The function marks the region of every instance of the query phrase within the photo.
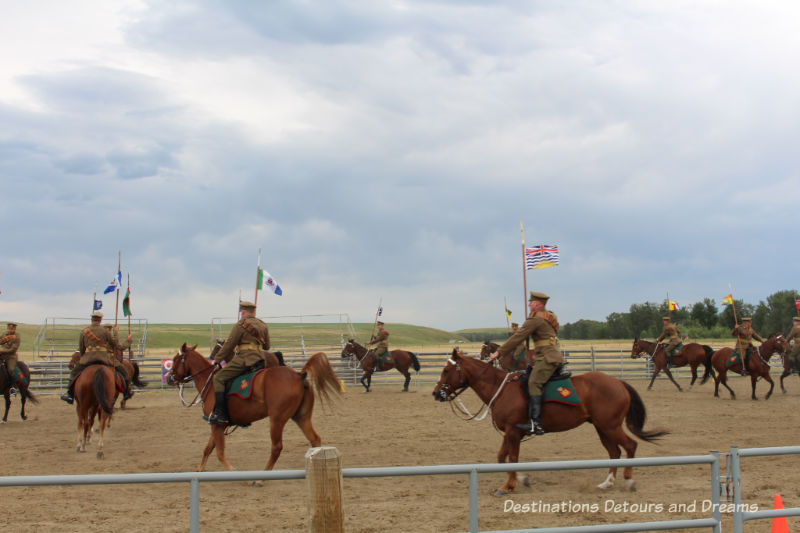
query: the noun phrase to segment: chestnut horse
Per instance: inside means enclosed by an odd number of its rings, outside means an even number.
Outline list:
[[[757,348],[753,349],[747,368],[750,375],[752,390],[751,399],[758,400],[755,393],[757,378],[762,377],[770,384],[770,388],[764,399],[769,399],[773,391],[774,383],[770,375],[770,369],[769,360],[774,353],[783,353],[788,348],[788,344],[783,336],[773,334]],[[731,399],[736,399],[734,391],[727,384],[727,371],[742,374],[744,354],[741,354],[740,361],[728,367],[727,364],[733,353],[733,348],[725,347],[715,352],[712,357],[712,364],[717,373],[715,380],[715,387],[714,396],[719,397],[719,384],[721,384],[730,391]]]
[[[115,351],[115,356],[117,360],[121,362],[126,371],[132,385],[142,388],[146,387],[147,383],[139,378],[140,370],[138,365],[136,362],[122,359],[122,353],[118,351]],[[81,356],[79,351],[75,351],[72,355],[68,367],[72,369],[79,360]],[[125,387],[122,377],[115,369],[115,379],[118,389],[124,389]],[[121,409],[125,409],[127,400],[123,399],[120,405]],[[107,424],[107,427],[110,427],[110,419]]]
[[[690,366],[692,378],[689,386],[691,390],[697,379],[697,368],[701,363],[706,367],[700,385],[705,384],[710,377],[714,379],[715,375],[711,362],[714,351],[710,346],[693,343],[683,345],[680,355],[673,357],[672,366],[681,367],[686,365]],[[675,386],[682,392],[682,387],[674,379],[667,363],[667,356],[665,352],[666,344],[658,344],[637,338],[633,342],[631,353],[631,358],[637,358],[646,353],[652,360],[654,365],[654,372],[647,390],[652,389],[655,378],[663,370]]]
[[[311,421],[315,398],[315,390],[321,401],[330,400],[332,395],[341,395],[340,383],[325,354],[319,351],[311,356],[300,373],[287,366],[277,366],[256,374],[252,383],[252,396],[247,400],[234,395],[228,398],[228,409],[232,425],[245,426],[266,417],[270,417],[271,452],[264,470],[272,470],[283,448],[282,436],[285,424],[291,419],[298,425],[313,447],[320,446],[321,439],[314,429]],[[214,409],[214,389],[211,377],[217,367],[196,351],[196,345],[189,347],[184,343],[174,359],[166,381],[171,385],[180,385],[181,400],[184,383],[193,381],[198,392],[198,398],[203,404],[203,412],[207,418]],[[225,426],[211,424],[211,435],[203,453],[202,459],[197,471],[203,471],[211,453],[216,448],[217,457],[227,470],[234,470],[225,456]]]
[[[98,460],[104,458],[103,446],[104,442],[104,432],[111,417],[117,392],[115,384],[116,380],[116,373],[112,367],[102,364],[91,364],[84,369],[75,380],[74,393],[78,423],[78,437],[77,452],[86,452],[86,444],[89,439],[95,416],[99,413],[99,437],[97,453]]]
[[[519,371],[525,369],[527,365],[527,359],[518,360],[513,357],[513,352],[499,357],[491,363],[497,362],[501,368],[507,372]],[[486,339],[481,347],[480,358],[482,361],[488,358],[492,353],[496,352],[500,345]],[[532,352],[529,349],[528,352]]]
[[[650,442],[669,433],[665,430],[643,430],[646,414],[645,407],[638,393],[627,383],[605,373],[593,371],[570,378],[582,404],[574,406],[551,402],[546,402],[542,409],[542,426],[547,433],[571,430],[587,421],[593,424],[610,458],[615,459],[621,457],[620,446],[625,450],[627,457],[634,458],[638,443],[628,436],[622,428],[623,420],[630,431],[640,439]],[[504,433],[503,443],[498,453],[498,462],[518,462],[520,443],[524,433],[514,424],[527,422],[527,403],[518,385],[513,383],[506,387],[516,374],[508,374],[484,362],[463,355],[457,348],[450,356],[433,391],[434,398],[440,402],[451,401],[467,388],[471,388],[490,409],[495,427]],[[515,489],[517,482],[516,472],[509,472],[508,481],[494,493],[501,496]],[[607,477],[597,488],[606,489],[614,484],[617,468],[610,468]],[[631,467],[624,467],[624,477],[628,489],[635,490]]]
[[[375,363],[374,350],[368,350],[350,338],[341,353],[341,358],[352,358],[356,360],[364,372],[363,372],[360,382],[365,387],[366,392],[370,392],[371,382],[371,377],[374,372],[381,372],[395,368],[406,377],[402,391],[407,392],[411,378],[409,370],[412,366],[417,373],[420,369],[420,364],[415,353],[403,350],[391,350],[389,353],[391,357],[391,361],[385,362],[379,365],[379,368],[375,368]]]
[[[4,362],[0,362],[0,389],[5,400],[5,409],[3,417],[0,424],[6,423],[11,403],[10,389],[12,380],[9,379],[7,370]],[[28,399],[35,403],[39,403],[37,398],[29,391],[29,385],[25,385],[21,383],[17,383],[18,391],[21,401],[21,408],[20,415],[22,420],[27,420],[27,416],[25,413],[25,406]],[[21,361],[17,361],[16,365],[22,375],[29,384],[30,382],[30,371],[27,365]]]

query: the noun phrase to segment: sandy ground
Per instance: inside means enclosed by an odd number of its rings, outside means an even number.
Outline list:
[[[2,476],[30,475],[193,471],[197,466],[209,432],[198,407],[187,409],[181,406],[176,391],[140,393],[129,402],[129,409],[117,412],[106,437],[104,461],[96,458],[93,444],[85,454],[76,453],[75,410],[52,396],[41,396],[41,404],[30,406],[28,422],[20,421],[16,399],[7,424],[0,426],[3,451],[0,461]],[[454,415],[449,405],[433,401],[430,384],[402,393],[396,385],[383,385],[367,395],[353,385],[333,408],[315,408],[314,423],[325,444],[339,447],[345,467],[389,466],[495,462],[501,439],[489,420],[466,422]],[[602,493],[594,487],[605,478],[605,470],[536,473],[531,487],[520,486],[512,497],[495,497],[491,492],[504,483],[505,474],[480,474],[479,523],[482,530],[495,530],[707,517],[701,503],[711,495],[708,465],[635,469],[638,492],[626,492],[621,483]],[[639,443],[638,456],[702,455],[711,450],[728,451],[730,446],[759,447],[798,444],[800,381],[793,375],[785,395],[778,392],[768,401],[750,401],[748,379],[732,378],[739,400],[713,399],[713,383],[680,394],[663,378],[648,392],[644,381],[630,382],[640,391],[648,410],[647,428],[665,427],[673,432],[658,444]],[[189,487],[187,483],[97,486],[0,488],[6,531],[187,531],[189,523]],[[466,531],[468,527],[467,476],[344,479],[346,526],[350,532],[409,531]],[[304,481],[272,481],[257,489],[241,483],[201,483],[201,531],[303,531],[306,527]],[[781,493],[785,507],[800,506],[800,455],[774,458],[743,458],[743,501],[771,510],[774,494]],[[521,461],[606,458],[593,427],[587,424],[569,432],[542,436],[523,443]],[[227,452],[233,466],[244,471],[264,468],[269,447],[268,424],[263,421],[229,436]],[[286,427],[284,451],[277,465],[278,469],[302,469],[308,444],[292,422]],[[512,512],[510,505],[540,503],[589,507],[596,504],[598,511]],[[769,521],[746,523],[745,531],[769,531]],[[697,511],[669,513],[670,504],[686,506],[697,505]],[[649,507],[651,512],[625,512],[610,505]],[[463,394],[466,405],[475,412],[481,403],[475,396]],[[791,530],[800,531],[800,519],[789,518]],[[212,456],[210,470],[221,470],[219,462]],[[759,395],[763,398],[766,386],[759,382]],[[728,513],[724,530],[732,530]]]

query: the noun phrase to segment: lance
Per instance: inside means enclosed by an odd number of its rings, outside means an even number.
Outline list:
[[[261,281],[262,276],[261,271],[261,248],[259,248],[258,257],[258,263],[257,270],[256,283],[254,303],[257,307],[259,289],[261,289]],[[238,317],[238,310],[237,315]]]
[[[118,282],[117,284],[116,297],[115,320],[114,325],[116,330],[118,326],[118,316],[119,304],[120,280],[118,274],[116,278]],[[118,253],[118,273],[121,272],[121,250]]]
[[[369,342],[373,341],[375,328],[377,323],[378,317],[381,313],[382,305],[381,307],[382,302],[382,298],[379,298],[379,304],[376,313],[372,328],[371,330]]]
[[[522,220],[520,220],[521,241],[522,253],[523,286],[523,312],[522,316],[527,318],[528,314],[527,311],[527,280],[526,267],[525,246],[524,229]]]
[[[504,313],[506,318],[507,326],[507,332],[510,333],[511,329],[509,319],[509,311],[507,305],[507,301],[505,297],[504,298]]]

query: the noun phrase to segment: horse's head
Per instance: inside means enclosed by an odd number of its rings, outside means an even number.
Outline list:
[[[790,345],[784,336],[779,333],[771,335],[763,345],[766,346],[767,353],[762,355],[769,356],[775,353],[781,354],[782,355],[790,350]]]
[[[212,360],[217,353],[224,345],[227,339],[223,338],[217,338],[215,344],[212,349],[211,353],[208,357]],[[196,344],[195,347],[196,349]]]
[[[442,402],[452,400],[461,390],[465,389],[468,385],[461,368],[461,366],[464,356],[462,351],[457,347],[453,349],[451,356],[447,361],[443,369],[439,379],[432,393],[435,399]]]
[[[344,345],[342,350],[341,355],[342,358],[346,358],[350,357],[354,355],[354,351],[353,346],[354,340],[352,339],[348,339],[347,343]]]
[[[488,339],[484,341],[484,342],[481,348],[480,355],[480,359],[483,360],[487,358],[491,355],[492,351],[493,343]]]
[[[167,384],[168,384],[173,386],[188,380],[192,375],[187,362],[188,353],[195,352],[197,345],[195,345],[190,347],[184,342],[177,354],[174,357],[172,361],[172,366],[166,377]]]
[[[636,337],[633,342],[632,349],[630,354],[632,359],[639,358],[641,354],[647,351],[639,337]]]

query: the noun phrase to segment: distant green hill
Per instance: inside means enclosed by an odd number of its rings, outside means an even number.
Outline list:
[[[226,335],[232,325],[228,325],[220,332],[213,335],[209,324],[148,324],[147,329],[148,340],[147,347],[153,349],[177,349],[185,342],[191,345],[196,344],[204,349],[208,348],[213,338],[220,334]],[[340,339],[345,334],[342,324],[310,323],[270,323],[271,344],[277,348],[283,345],[292,346],[299,344],[301,336],[306,344],[313,344],[317,342],[329,342],[333,339]],[[457,332],[449,332],[433,328],[397,323],[387,323],[386,328],[390,333],[390,346],[446,344],[452,340],[464,342],[470,340]],[[22,338],[21,351],[29,352],[33,350],[35,338],[42,327],[38,325],[20,324],[17,329]],[[353,327],[357,341],[362,344],[368,341],[373,327],[372,323],[353,323]],[[80,327],[76,325],[75,342],[77,343]],[[120,328],[121,337],[125,335],[126,330],[124,324]],[[0,323],[0,333],[5,332],[4,325]]]
[[[453,333],[459,335],[472,342],[482,342],[486,340],[497,342],[505,341],[508,337],[508,330],[505,328],[471,328],[459,330]]]

